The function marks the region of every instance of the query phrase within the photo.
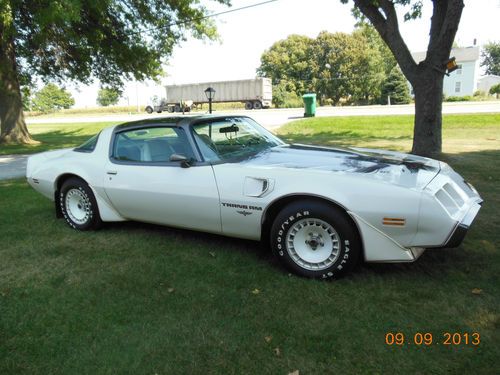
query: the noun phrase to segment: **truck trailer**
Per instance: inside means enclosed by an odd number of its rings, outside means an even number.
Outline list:
[[[171,85],[165,86],[166,92],[166,97],[158,106],[147,106],[146,111],[150,113],[154,111],[159,112],[164,111],[173,112],[190,111],[192,107],[200,105],[209,102],[205,92],[208,87],[212,88],[216,91],[211,103],[230,102],[243,102],[246,110],[268,108],[272,105],[272,87],[271,80],[267,78],[256,78],[254,79],[198,83],[193,84]]]

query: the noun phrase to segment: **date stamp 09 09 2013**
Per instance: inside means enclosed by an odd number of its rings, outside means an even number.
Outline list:
[[[435,335],[429,332],[418,332],[412,335],[406,335],[401,332],[388,332],[385,336],[385,344],[389,346],[407,346],[405,345],[422,346],[440,345],[449,346],[479,346],[481,341],[480,334],[476,332],[469,333],[449,332],[445,332],[439,335]]]

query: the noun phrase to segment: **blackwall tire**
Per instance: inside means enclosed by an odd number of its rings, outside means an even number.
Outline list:
[[[258,110],[262,109],[262,103],[259,101],[254,101],[253,104],[253,109]]]
[[[245,101],[245,109],[248,110],[252,110],[253,108],[253,103],[251,101],[247,101],[246,103]]]
[[[59,193],[59,203],[62,215],[69,226],[77,230],[85,231],[89,230],[98,229],[102,224],[100,217],[96,200],[92,191],[86,182],[78,178],[70,178],[64,182]]]
[[[333,206],[312,200],[304,200],[290,203],[276,217],[272,225],[270,239],[273,252],[284,266],[294,273],[303,277],[324,279],[341,277],[353,269],[358,262],[361,252],[361,245],[358,232],[345,212]]]
[[[146,108],[146,112],[149,114],[153,113],[153,108],[149,106],[147,107]]]

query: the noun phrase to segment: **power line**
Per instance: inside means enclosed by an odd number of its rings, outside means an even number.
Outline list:
[[[278,1],[279,0],[267,0],[269,1],[264,1],[262,2],[249,5],[238,8],[231,9],[217,13],[208,14],[208,15],[190,20],[184,22],[189,22],[195,20],[200,20],[204,19],[218,16],[234,12],[252,8],[264,5],[270,3]]]
[[[173,26],[177,26],[193,22],[194,21],[199,21],[205,19],[216,17],[227,14],[239,11],[257,7],[279,1],[277,0],[269,0],[241,7],[215,13],[207,14],[203,16],[194,18],[188,20],[175,22],[156,28],[145,30],[139,31],[136,33],[140,34],[145,32],[158,30],[161,29],[169,28]]]

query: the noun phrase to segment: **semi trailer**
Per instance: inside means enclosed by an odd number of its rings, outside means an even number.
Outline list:
[[[148,113],[165,111],[172,112],[188,112],[194,107],[209,102],[204,90],[210,87],[216,90],[211,103],[232,102],[243,102],[246,110],[268,108],[272,105],[272,84],[269,78],[260,78],[230,81],[208,82],[191,84],[173,85],[169,85],[165,86],[166,92],[166,98],[156,105],[150,105],[145,109]]]

